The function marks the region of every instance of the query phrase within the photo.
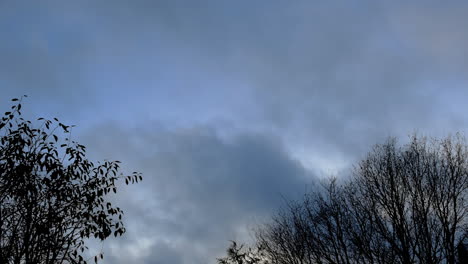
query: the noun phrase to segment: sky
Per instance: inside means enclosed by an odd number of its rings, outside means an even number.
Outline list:
[[[42,1],[2,0],[0,4],[0,107],[6,111],[12,98],[27,94],[22,111],[29,117],[56,117],[67,124],[74,124],[73,137],[87,147],[88,157],[93,160],[121,160],[125,171],[140,171],[144,177],[143,183],[120,189],[114,200],[125,212],[127,232],[122,238],[109,239],[103,244],[104,263],[181,264],[212,264],[223,255],[231,240],[249,241],[252,229],[265,221],[289,199],[296,199],[330,176],[345,177],[352,173],[352,168],[373,146],[392,136],[404,143],[412,133],[430,137],[442,137],[459,132],[464,134],[468,126],[468,108],[465,103],[468,96],[468,3],[464,1],[378,1],[191,0],[122,0]]]

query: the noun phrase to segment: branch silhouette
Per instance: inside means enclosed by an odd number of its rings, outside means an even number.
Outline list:
[[[123,211],[107,200],[108,194],[117,192],[116,182],[120,179],[125,179],[126,184],[142,181],[142,175],[136,172],[125,176],[120,173],[120,161],[105,161],[94,164],[86,158],[86,147],[70,139],[71,127],[60,123],[58,119],[48,120],[39,117],[37,121],[42,123],[37,129],[31,121],[23,119],[21,110],[23,97],[13,99],[14,104],[1,120],[0,128],[3,132],[0,138],[0,263],[27,264],[86,263],[85,256],[87,248],[85,241],[89,238],[96,238],[103,241],[110,236],[121,236],[126,232],[122,219]],[[93,258],[96,263],[103,258],[102,252]]]

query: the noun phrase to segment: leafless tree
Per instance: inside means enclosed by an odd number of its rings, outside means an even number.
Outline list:
[[[350,179],[339,182],[334,178],[322,189],[306,195],[303,200],[291,202],[273,218],[271,222],[260,227],[256,233],[257,245],[265,250],[267,256],[273,264],[354,263],[376,263],[380,264],[393,263],[425,263],[429,264],[444,263],[462,263],[464,244],[468,238],[468,155],[467,146],[463,137],[459,135],[441,140],[430,140],[413,136],[408,144],[399,147],[395,139],[390,139],[385,143],[377,146],[356,166]]]
[[[217,259],[218,264],[269,264],[269,263],[264,254],[264,251],[260,248],[252,249],[254,248],[245,248],[244,244],[238,245],[234,240],[231,244],[227,251],[227,257]]]

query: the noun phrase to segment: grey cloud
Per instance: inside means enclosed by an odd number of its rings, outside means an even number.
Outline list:
[[[463,29],[467,22],[464,15],[465,5],[445,5],[443,9],[436,3],[426,4],[422,9],[420,4],[405,5],[400,2],[386,3],[367,1],[357,3],[342,3],[299,1],[292,3],[251,2],[187,1],[143,1],[133,5],[123,1],[116,3],[108,9],[122,16],[126,26],[137,31],[153,27],[160,35],[154,38],[170,46],[185,58],[187,62],[196,61],[199,69],[221,75],[228,82],[235,82],[243,96],[227,111],[235,111],[245,126],[258,126],[266,130],[274,129],[293,144],[322,150],[324,155],[331,157],[341,155],[351,159],[385,137],[394,135],[403,137],[414,131],[436,135],[466,129],[465,108],[456,96],[441,98],[440,94],[442,89],[461,95],[467,95],[459,86],[466,85],[465,43],[468,36]],[[447,105],[457,104],[457,110],[448,110]],[[220,108],[226,106],[220,102],[216,105]],[[243,101],[250,101],[246,108]]]
[[[250,110],[265,127],[273,127],[296,145],[306,145],[310,149],[323,149],[323,155],[333,156],[341,154],[351,159],[362,154],[373,144],[388,136],[405,136],[415,131],[436,136],[466,129],[465,107],[458,99],[466,95],[466,91],[459,86],[466,86],[466,40],[468,36],[463,28],[468,24],[464,14],[465,5],[446,5],[442,8],[433,2],[422,9],[418,3],[407,7],[401,3],[379,4],[369,2],[343,4],[302,2],[286,5],[252,5],[238,2],[230,5],[211,5],[206,8],[179,8],[171,6],[181,14],[165,19],[156,20],[166,22],[167,31],[177,30],[173,38],[206,57],[204,66],[210,69],[220,67],[235,79],[240,79],[252,89],[256,106]],[[229,17],[242,17],[242,21],[232,21]]]
[[[3,95],[19,96],[26,93],[40,101],[50,98],[61,100],[65,103],[71,103],[75,101],[87,101],[91,99],[84,96],[88,90],[82,80],[85,72],[84,63],[90,57],[92,48],[85,40],[83,29],[79,27],[79,21],[73,21],[72,17],[56,10],[45,3],[36,3],[17,1],[4,1],[0,6],[0,31],[8,34],[3,37],[0,46],[0,55],[2,59],[0,66],[0,81]]]
[[[150,249],[143,255],[139,255],[125,254],[130,252],[124,248],[120,248],[117,250],[109,253],[114,253],[114,255],[108,254],[109,252],[105,252],[105,255],[103,263],[133,263],[156,264],[184,264],[184,253],[186,253],[183,248],[173,248],[175,247],[163,241],[159,241],[152,244]]]
[[[181,252],[176,249],[172,248],[165,244],[157,244],[152,251],[151,255],[146,258],[150,261],[145,261],[146,263],[151,264],[160,264],[167,263],[182,264],[183,262],[183,258]],[[182,249],[177,249],[180,250]]]
[[[100,156],[124,160],[127,168],[137,168],[146,176],[135,195],[124,193],[120,202],[124,203],[129,224],[127,238],[115,242],[124,248],[141,239],[149,239],[154,242],[163,239],[172,240],[172,247],[183,259],[182,263],[213,263],[216,256],[222,255],[230,239],[245,238],[243,232],[252,222],[259,221],[285,202],[282,198],[291,199],[300,197],[315,181],[315,177],[287,154],[278,138],[262,134],[242,134],[226,138],[219,136],[216,130],[209,127],[197,127],[172,130],[144,128],[140,130],[125,129],[114,125],[104,125],[91,130],[88,136],[83,136],[85,145],[93,147],[89,150]],[[174,263],[162,261],[156,252],[165,251],[155,242],[148,251],[153,253],[144,256],[141,263]],[[142,144],[137,148],[134,140],[138,140]]]
[[[111,98],[134,100],[111,87],[117,82],[127,90],[157,98],[175,103],[179,104],[183,115],[209,106],[210,112],[227,106],[223,101],[229,101],[229,108],[221,113],[250,124],[261,123],[264,127],[274,126],[304,140],[317,134],[316,141],[333,141],[340,145],[352,144],[345,151],[351,154],[357,145],[362,145],[361,140],[351,143],[341,140],[349,133],[356,137],[365,132],[373,134],[405,134],[416,127],[425,130],[430,126],[434,112],[440,116],[445,113],[440,106],[446,103],[437,97],[438,91],[458,81],[466,83],[464,61],[467,35],[463,29],[465,4],[447,4],[442,8],[436,3],[404,5],[398,2],[384,4],[371,1],[356,3],[342,3],[299,1],[293,3],[240,1],[232,2],[208,1],[85,1],[81,4],[64,4],[59,1],[49,1],[44,4],[27,8],[29,4],[4,5],[4,30],[16,25],[6,15],[12,12],[27,17],[10,41],[2,42],[2,55],[11,65],[3,63],[3,82],[17,83],[10,87],[39,87],[33,92],[39,97],[47,97],[55,94],[59,97],[68,98],[68,102],[93,100],[95,85],[101,85],[100,90],[115,94]],[[165,87],[157,82],[166,78],[190,81],[178,83],[187,89],[164,93],[149,92],[156,84]],[[226,83],[234,83],[236,88],[215,89],[203,92],[207,98],[192,99],[209,83],[208,79],[221,79]],[[242,94],[232,102],[221,94],[237,88]],[[99,72],[93,80],[79,75],[87,72],[87,67]],[[161,68],[171,68],[173,72],[169,78]],[[84,79],[93,84],[87,89]],[[61,48],[51,50],[50,44]],[[437,120],[445,124],[453,121]],[[462,119],[459,114],[452,119]],[[301,130],[306,136],[296,134]],[[25,47],[17,47],[18,41]],[[100,97],[107,101],[113,101],[106,97]]]

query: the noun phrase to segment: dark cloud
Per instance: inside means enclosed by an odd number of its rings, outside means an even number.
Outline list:
[[[252,114],[246,120],[280,133],[295,146],[305,146],[313,152],[318,150],[331,158],[341,155],[349,159],[362,154],[373,144],[389,136],[403,137],[415,131],[426,134],[438,136],[466,129],[466,107],[459,101],[460,95],[467,95],[462,87],[466,85],[466,42],[468,35],[463,28],[468,23],[464,15],[465,5],[449,4],[440,9],[440,4],[433,3],[421,8],[418,3],[407,6],[398,3],[390,4],[379,4],[370,2],[340,4],[308,2],[298,2],[287,4],[248,4],[241,2],[182,8],[177,4],[171,5],[176,15],[156,16],[155,21],[169,32],[177,32],[166,37],[179,44],[181,50],[189,50],[202,55],[200,59],[207,71],[221,67],[227,75],[251,88],[256,107],[248,108]]]
[[[227,83],[236,83],[235,87],[210,89],[213,103],[204,97],[196,99],[197,109],[209,107],[213,113],[219,107],[220,115],[232,119],[244,126],[276,131],[293,144],[320,151],[331,158],[341,155],[350,159],[358,153],[363,153],[373,144],[388,136],[404,137],[414,131],[436,135],[466,129],[466,120],[462,105],[455,94],[466,94],[460,87],[466,85],[466,44],[468,36],[463,28],[467,23],[464,14],[465,4],[440,5],[434,2],[422,6],[418,4],[404,5],[398,2],[384,4],[373,1],[339,3],[300,1],[289,3],[253,2],[185,1],[142,1],[136,4],[120,1],[102,11],[114,18],[116,13],[121,19],[119,28],[125,28],[130,32],[156,32],[143,35],[166,48],[168,53],[173,55],[172,61],[184,58],[186,65],[196,62],[196,66],[183,69],[184,75],[211,73],[206,79],[221,78]],[[231,89],[237,89],[242,96],[220,99],[217,90],[227,93]],[[189,100],[182,104],[186,114],[192,113],[186,105],[197,95],[181,91]],[[457,104],[457,110],[447,109],[447,105]],[[191,83],[194,90],[202,90],[197,83]],[[440,95],[442,89],[452,91],[444,96]],[[439,124],[435,129],[434,122]]]
[[[138,193],[134,195],[123,193],[124,201],[129,229],[128,238],[117,243],[124,247],[145,238],[152,241],[147,250],[154,253],[142,258],[141,263],[174,263],[164,261],[155,252],[165,251],[157,241],[166,239],[171,241],[172,249],[181,255],[182,263],[208,263],[214,260],[214,256],[223,253],[228,241],[237,237],[246,239],[241,231],[253,221],[258,221],[270,213],[284,202],[283,198],[292,199],[301,196],[308,186],[312,186],[315,178],[302,167],[300,163],[290,158],[281,145],[279,138],[257,134],[243,134],[227,138],[220,137],[215,130],[209,127],[197,127],[186,129],[170,130],[154,129],[145,126],[144,131],[127,129],[112,125],[105,125],[92,130],[89,135],[84,137],[84,143],[92,147],[92,151],[102,157],[122,158],[127,168],[138,168],[145,176],[144,182],[138,187]]]

